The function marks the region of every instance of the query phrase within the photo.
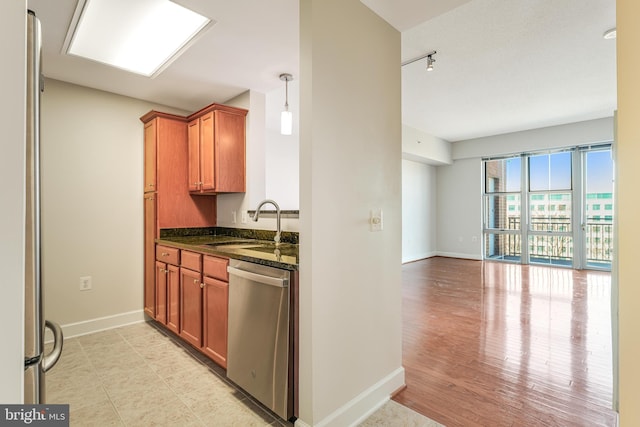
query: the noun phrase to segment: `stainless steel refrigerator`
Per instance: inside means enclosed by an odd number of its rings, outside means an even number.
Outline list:
[[[57,362],[62,350],[63,338],[61,328],[53,322],[45,321],[43,315],[41,280],[40,185],[40,96],[43,85],[40,67],[41,63],[41,40],[40,23],[33,12],[29,10],[27,18],[27,101],[26,124],[26,160],[25,193],[26,197],[25,260],[25,356],[24,379],[24,404],[45,404],[45,373]],[[54,339],[54,348],[49,354],[44,355],[44,334],[45,326],[53,331]]]

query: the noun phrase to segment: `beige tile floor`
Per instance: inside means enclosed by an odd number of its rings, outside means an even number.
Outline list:
[[[46,375],[47,402],[70,404],[71,426],[247,426],[292,426],[277,418],[227,381],[221,368],[160,329],[147,322],[128,326],[65,340],[63,354],[57,365]],[[364,427],[382,426],[389,427],[401,426],[436,427],[440,425],[391,400],[360,425]]]

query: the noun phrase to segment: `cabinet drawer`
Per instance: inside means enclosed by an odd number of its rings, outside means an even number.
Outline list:
[[[183,250],[181,254],[181,266],[191,270],[200,272],[202,267],[201,268],[201,263],[202,255],[198,253]]]
[[[180,265],[180,249],[165,246],[157,245],[156,248],[156,260],[164,262],[169,264],[176,265]]]
[[[228,274],[227,269],[228,263],[228,259],[226,259],[210,256],[204,256],[203,263],[203,269],[204,275],[210,277],[225,281],[228,281]]]

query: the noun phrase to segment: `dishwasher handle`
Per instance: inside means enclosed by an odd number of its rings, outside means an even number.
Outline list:
[[[234,275],[243,278],[259,283],[277,287],[288,287],[288,278],[280,278],[268,276],[244,270],[239,269],[234,267],[228,266],[227,270],[230,275]]]

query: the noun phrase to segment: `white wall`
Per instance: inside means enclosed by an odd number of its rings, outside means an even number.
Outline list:
[[[401,348],[401,139],[400,34],[357,0],[301,0],[300,155],[300,419],[296,425],[335,426],[351,425],[387,399],[390,393],[404,383]],[[381,208],[384,213],[384,231],[370,233],[368,219],[371,208]]]
[[[402,262],[408,262],[430,257],[436,255],[436,232],[437,228],[436,215],[436,197],[437,193],[436,180],[436,167],[434,166],[408,160],[402,160]]]
[[[452,164],[452,143],[407,125],[402,125],[402,144],[403,158],[406,159],[434,165],[448,164]]]
[[[142,319],[143,273],[143,125],[138,118],[152,109],[181,114],[185,112],[138,100],[54,80],[47,79],[42,99],[42,202],[43,276],[46,316],[60,323],[73,333],[83,329],[79,326],[70,330],[70,324],[89,321],[108,316],[115,316],[115,323],[135,319]],[[93,290],[80,292],[79,286],[79,276],[92,276]],[[85,324],[87,330],[109,326],[103,322]]]
[[[267,194],[267,188],[272,188],[282,183],[268,183],[270,175],[269,170],[274,165],[266,160],[281,155],[295,162],[293,166],[297,174],[298,158],[290,159],[290,153],[274,152],[268,153],[273,147],[268,144],[270,131],[267,125],[267,98],[264,94],[253,91],[248,91],[224,103],[228,105],[248,109],[247,122],[246,153],[246,193],[223,194],[217,195],[217,225],[223,227],[276,230],[276,220],[274,216],[262,215],[257,223],[246,216],[246,211],[255,209],[259,202],[267,198],[272,198],[280,205],[281,209],[299,209],[280,204],[281,200],[276,193]],[[299,218],[282,218],[281,223],[282,231],[299,231]],[[297,188],[298,175],[291,174],[290,179],[296,179],[295,187]],[[236,212],[236,223],[233,222],[233,212]],[[265,209],[275,209],[270,205],[266,205]],[[245,217],[247,222],[242,222]]]
[[[453,159],[477,158],[526,152],[532,150],[540,150],[569,147],[579,145],[603,142],[611,142],[613,138],[613,117],[605,118],[548,127],[461,141],[453,143]]]
[[[0,38],[6,42],[0,43],[0,54],[3,64],[0,70],[0,123],[3,135],[0,141],[0,196],[3,208],[0,213],[0,267],[2,274],[0,285],[0,339],[2,346],[0,353],[0,401],[4,404],[22,404],[23,396],[24,345],[23,339],[24,327],[24,223],[25,127],[25,109],[26,73],[25,54],[26,32],[26,0],[16,0],[0,4]]]
[[[279,203],[281,209],[290,210],[299,210],[299,204],[299,85],[298,76],[294,76],[294,80],[289,83],[289,109],[293,114],[294,123],[292,135],[281,135],[280,130],[280,114],[284,107],[285,93],[284,86],[266,94],[266,101],[267,125],[266,130],[265,169],[266,198],[272,199]]]
[[[456,160],[451,166],[437,166],[437,250],[439,255],[446,256],[473,259],[481,259],[482,222],[481,203],[481,175],[482,165],[480,159]]]

